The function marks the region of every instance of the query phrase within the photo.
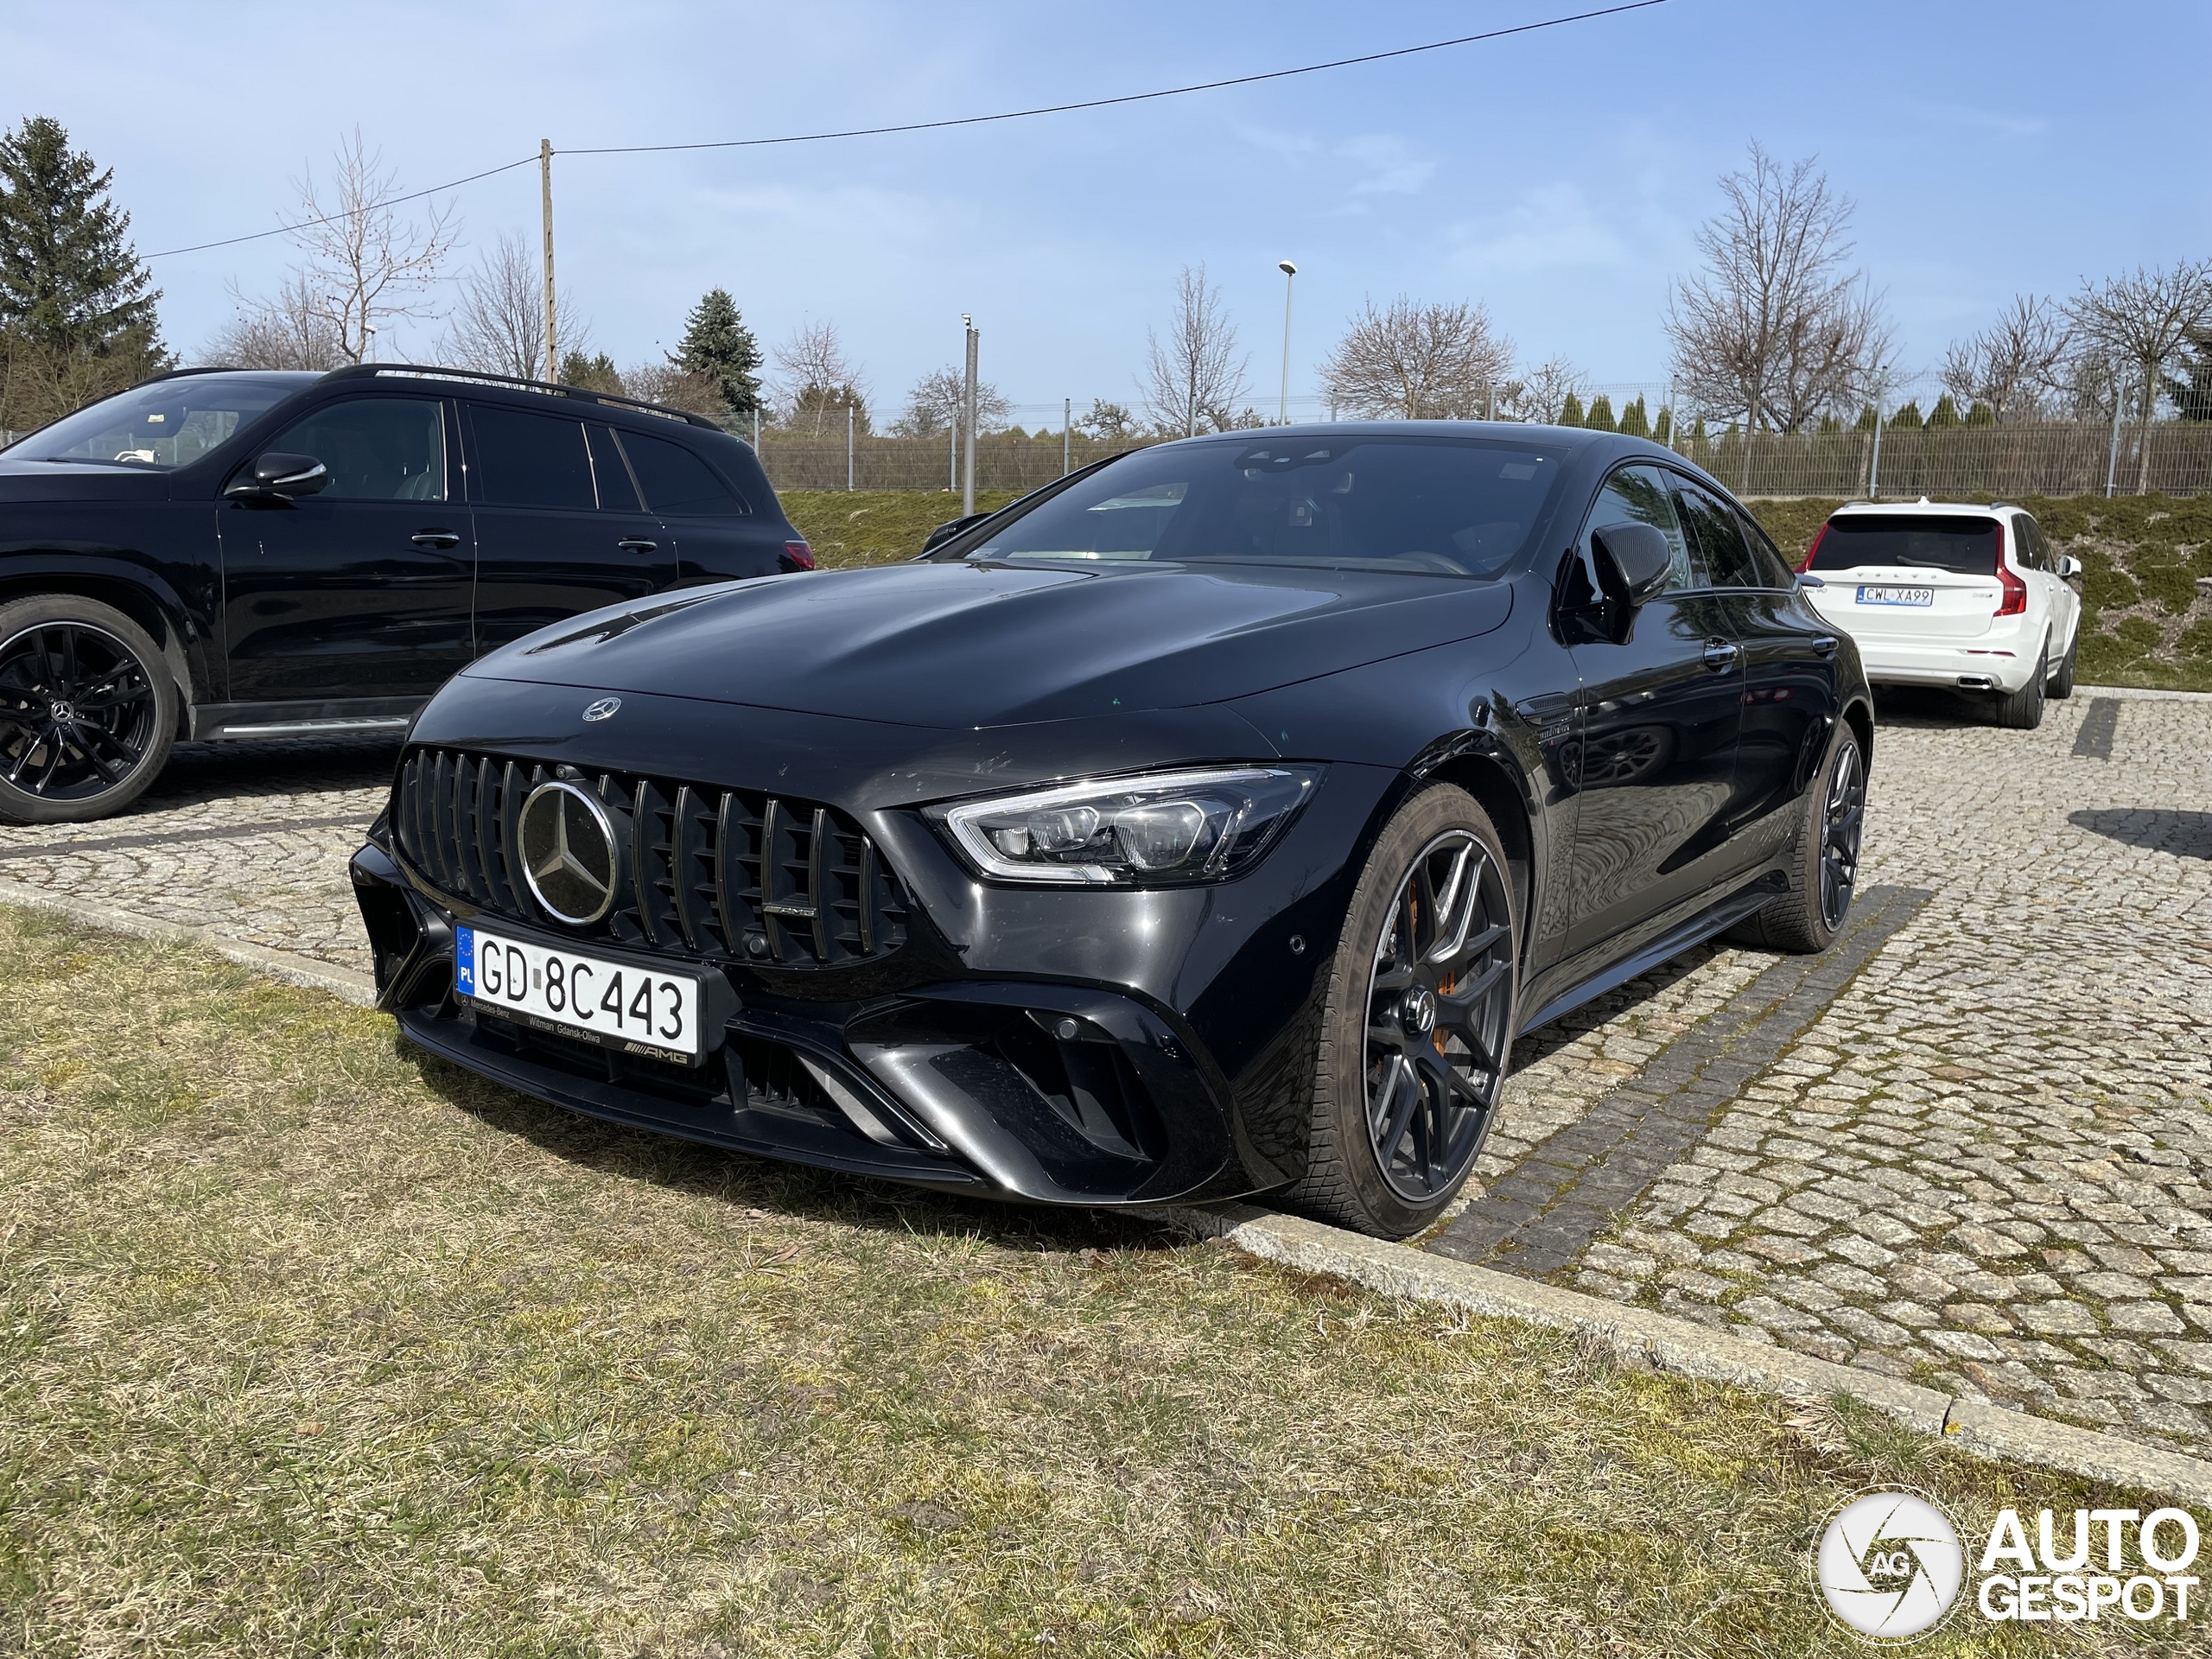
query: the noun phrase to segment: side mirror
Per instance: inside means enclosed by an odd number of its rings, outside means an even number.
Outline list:
[[[925,554],[947,543],[992,515],[986,513],[976,513],[941,524],[931,531],[926,538],[922,551]]]
[[[1672,548],[1664,534],[1653,526],[1632,524],[1617,524],[1592,531],[1592,548],[1599,584],[1606,600],[1631,613],[1664,589],[1672,567]]]
[[[2058,561],[2057,571],[2062,580],[2073,581],[2080,576],[2083,568],[2079,559],[2072,556],[2061,555]]]
[[[284,452],[268,452],[257,458],[245,475],[226,488],[226,497],[273,497],[291,499],[319,493],[331,482],[326,467],[314,456]]]

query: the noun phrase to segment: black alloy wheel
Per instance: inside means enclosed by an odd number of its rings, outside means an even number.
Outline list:
[[[1866,783],[1858,747],[1854,741],[1838,750],[1826,793],[1820,861],[1820,899],[1822,920],[1830,934],[1840,929],[1855,891],[1866,809]]]
[[[1503,1055],[1512,983],[1512,928],[1502,878],[1485,850],[1469,830],[1451,830],[1429,843],[1406,874],[1393,904],[1393,920],[1377,948],[1368,992],[1366,1115],[1370,1149],[1390,1190],[1409,1205],[1425,1205],[1456,1191],[1471,1166],[1503,1081]]]
[[[1355,891],[1330,969],[1304,1176],[1281,1193],[1285,1202],[1336,1224],[1382,1236],[1404,1237],[1433,1224],[1465,1183],[1495,1116],[1514,1036],[1520,924],[1500,837],[1478,802],[1455,785],[1434,785],[1410,799],[1380,836]]]
[[[94,819],[118,810],[143,791],[164,763],[174,734],[176,692],[151,642],[130,620],[95,601],[44,596],[0,607],[0,820],[27,823]]]

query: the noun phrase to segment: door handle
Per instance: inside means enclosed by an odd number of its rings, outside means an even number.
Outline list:
[[[1724,671],[1734,665],[1739,655],[1739,648],[1733,643],[1716,639],[1707,640],[1703,649],[1703,661],[1708,669],[1716,672]]]
[[[429,530],[415,533],[410,539],[417,548],[430,549],[448,549],[457,545],[461,538],[458,533],[442,530]]]
[[[639,553],[650,553],[657,550],[658,544],[655,540],[631,537],[620,540],[617,544],[620,549]]]
[[[1839,648],[1840,642],[1838,637],[1832,635],[1815,636],[1810,642],[1815,653],[1824,658],[1834,656]]]

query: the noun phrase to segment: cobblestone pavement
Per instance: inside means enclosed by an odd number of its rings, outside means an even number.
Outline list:
[[[123,816],[91,823],[27,828],[0,825],[0,882],[73,894],[161,920],[212,927],[224,935],[367,974],[372,966],[346,866],[387,794],[399,746],[390,739],[315,744],[181,745],[163,777]]]
[[[1470,1202],[1427,1245],[1837,1360],[2212,1456],[2212,701],[2107,700],[2079,695],[2026,734],[1974,723],[1936,699],[1885,703],[1860,895],[1847,936],[1818,960],[1707,946],[1524,1039]],[[0,876],[366,971],[344,864],[383,799],[397,750],[386,741],[340,745],[189,749],[130,815],[68,829],[0,829]]]

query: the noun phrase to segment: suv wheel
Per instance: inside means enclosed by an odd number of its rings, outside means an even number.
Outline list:
[[[2049,677],[2048,645],[2046,641],[2026,683],[2018,692],[1999,695],[1994,702],[1996,721],[2001,728],[2030,730],[2038,728],[2044,715],[2046,683]]]
[[[1433,1224],[1465,1182],[1493,1119],[1514,1033],[1519,926],[1500,839],[1480,805],[1459,788],[1438,785],[1414,797],[1384,830],[1356,888],[1332,971],[1316,1074],[1306,1176],[1282,1194],[1284,1201],[1338,1226],[1399,1238]]]
[[[152,639],[126,615],[95,601],[68,595],[43,595],[0,604],[0,821],[24,824],[86,821],[118,812],[144,791],[164,765],[175,733],[179,691]]]
[[[2079,643],[2078,624],[2074,636],[2056,671],[2049,682],[2047,695],[2052,700],[2065,700],[2070,698],[2075,687]]]

